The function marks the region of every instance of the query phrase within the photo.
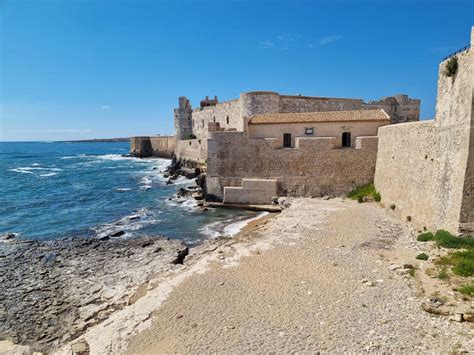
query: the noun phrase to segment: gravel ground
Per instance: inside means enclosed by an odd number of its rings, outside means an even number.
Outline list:
[[[245,353],[252,352],[341,352],[346,351],[357,352],[448,353],[454,351],[474,351],[473,333],[470,324],[453,322],[446,317],[434,316],[420,309],[423,297],[415,295],[414,281],[403,268],[398,268],[385,256],[404,246],[400,241],[406,232],[400,222],[387,216],[385,211],[373,203],[360,204],[347,200],[294,199],[291,207],[265,225],[246,235],[218,246],[209,260],[207,269],[181,280],[154,311],[146,326],[129,332],[125,342],[129,347],[114,348],[114,352],[136,354],[172,352],[190,353],[217,352]]]

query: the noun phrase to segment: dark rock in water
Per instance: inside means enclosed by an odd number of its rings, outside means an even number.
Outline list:
[[[141,245],[142,247],[143,248],[153,245],[153,241],[150,240],[145,242]]]
[[[192,193],[192,198],[194,198],[196,200],[203,200],[204,198],[203,194],[201,193],[203,192],[196,192]]]
[[[140,216],[138,215],[133,215],[131,216],[130,217],[129,215],[128,220],[136,220],[140,218]]]
[[[168,179],[166,182],[166,185],[174,184],[172,180],[170,179],[172,178]]]
[[[17,237],[18,234],[14,233],[8,233],[0,235],[0,240],[11,240]]]
[[[118,237],[124,235],[125,233],[125,232],[121,230],[119,231],[118,231],[109,235],[111,237]]]
[[[189,250],[186,246],[186,248],[182,250],[178,250],[178,254],[176,258],[176,259],[171,262],[173,264],[183,264],[185,257],[188,255],[189,251]]]
[[[169,180],[176,180],[178,177],[178,175],[174,174],[171,176],[170,176]]]
[[[156,167],[153,167],[152,171],[153,170],[158,170],[160,168]]]
[[[192,169],[181,167],[180,169],[176,171],[177,174],[183,176],[184,176],[189,179],[197,178],[195,177],[197,176],[195,170],[196,169]]]

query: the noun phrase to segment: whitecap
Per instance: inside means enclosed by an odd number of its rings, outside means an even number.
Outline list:
[[[124,192],[133,190],[130,188],[116,188],[116,191]]]
[[[18,168],[16,169],[9,169],[9,171],[20,173],[27,174],[33,174],[35,173],[31,171]]]
[[[39,176],[44,177],[48,177],[58,175],[58,173],[53,172],[51,173],[40,174]]]

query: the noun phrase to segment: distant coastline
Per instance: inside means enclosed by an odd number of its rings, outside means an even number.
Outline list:
[[[124,137],[126,138],[110,138],[94,139],[74,140],[54,141],[56,143],[88,143],[107,142],[127,142],[131,139],[128,137]]]

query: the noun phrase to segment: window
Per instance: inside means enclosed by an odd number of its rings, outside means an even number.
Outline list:
[[[229,124],[229,116],[226,116],[226,124]]]
[[[305,134],[308,135],[314,135],[314,128],[305,128]]]
[[[283,148],[291,148],[291,134],[289,133],[284,133],[283,136]]]
[[[217,117],[213,116],[213,122],[216,122],[216,118]]]
[[[349,132],[343,132],[342,135],[342,147],[351,147],[351,133]]]

